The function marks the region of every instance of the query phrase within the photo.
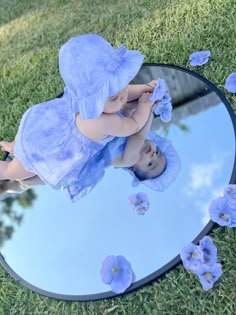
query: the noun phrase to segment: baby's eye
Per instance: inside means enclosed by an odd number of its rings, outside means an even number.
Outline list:
[[[151,161],[148,165],[148,167],[151,167],[152,166],[152,162]]]

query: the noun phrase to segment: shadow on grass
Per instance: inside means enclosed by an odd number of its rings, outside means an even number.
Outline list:
[[[10,22],[23,16],[29,15],[35,11],[35,10],[46,9],[49,7],[60,5],[67,3],[69,1],[59,0],[55,0],[51,1],[45,0],[30,0],[32,1],[24,0],[0,0],[0,27]]]

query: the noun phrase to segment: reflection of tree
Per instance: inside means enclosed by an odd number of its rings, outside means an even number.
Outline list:
[[[181,130],[186,133],[186,132],[190,132],[190,127],[187,125],[178,121],[174,124]],[[169,132],[169,125],[164,124],[161,126],[161,132],[162,136],[167,137]],[[156,130],[160,128],[160,127],[156,127],[155,120],[154,122],[154,126],[151,128],[154,130]]]
[[[11,239],[16,226],[21,224],[24,214],[24,210],[32,207],[33,203],[37,196],[34,191],[34,190],[30,189],[20,194],[11,194],[5,199],[0,202],[0,246],[2,246],[5,241]]]

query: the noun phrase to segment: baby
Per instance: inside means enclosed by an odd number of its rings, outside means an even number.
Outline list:
[[[92,161],[96,167],[98,160],[102,161],[108,144],[116,137],[128,139],[123,154],[112,162],[113,166],[133,167],[128,171],[136,171],[140,169],[139,176],[149,178],[158,176],[163,170],[166,164],[163,157],[163,166],[153,169],[152,172],[135,164],[152,151],[153,157],[160,153],[148,141],[143,149],[144,141],[141,130],[144,126],[148,125],[149,118],[154,104],[149,98],[152,87],[158,81],[153,81],[146,85],[128,85],[135,76],[143,63],[143,56],[137,51],[129,51],[122,45],[116,50],[106,41],[98,35],[88,34],[74,37],[61,47],[59,54],[59,69],[65,84],[63,97],[59,98],[33,106],[23,115],[14,143],[13,156],[12,162],[0,161],[0,180],[23,180],[37,176],[45,183],[56,189],[62,188],[69,192],[73,191],[73,196],[80,196],[80,190],[88,185],[85,176],[81,176],[85,169],[88,161]],[[119,112],[123,104],[138,98],[136,108],[129,117],[122,116]],[[5,142],[1,142],[3,148],[10,145]],[[80,188],[76,184],[79,178]],[[100,167],[105,167],[106,161]],[[134,146],[140,149],[133,150]]]
[[[104,175],[104,169],[111,164],[115,167],[121,167],[132,175],[133,178],[132,187],[142,183],[155,190],[162,191],[168,187],[175,179],[180,169],[180,161],[178,156],[170,141],[158,136],[153,132],[149,131],[154,114],[151,113],[147,122],[143,128],[136,134],[126,138],[115,138],[100,152],[101,154],[90,159],[81,172],[78,178],[74,178],[72,182],[66,187],[61,187],[73,202],[81,198],[93,189],[96,184],[101,180]],[[45,183],[37,176],[34,177],[20,181],[5,181],[2,185],[0,194],[0,198],[3,199],[7,197],[9,193],[21,193],[28,189]],[[2,149],[13,152],[13,143],[2,142]],[[129,168],[123,165],[133,164],[132,159],[137,162]],[[127,108],[124,110],[127,112]]]

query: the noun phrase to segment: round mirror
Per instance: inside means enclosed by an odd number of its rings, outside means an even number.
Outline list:
[[[171,123],[163,123],[158,116],[153,121],[152,130],[158,134],[171,140],[181,160],[181,170],[175,181],[163,192],[154,191],[143,185],[132,187],[130,174],[120,169],[109,167],[104,177],[89,194],[73,204],[61,191],[52,190],[49,186],[36,186],[19,194],[9,194],[0,202],[0,260],[5,269],[20,283],[37,292],[50,297],[67,300],[93,300],[115,296],[108,286],[102,282],[100,272],[104,259],[110,255],[122,255],[129,261],[136,276],[136,280],[126,292],[133,290],[159,277],[180,262],[179,253],[183,246],[192,241],[196,242],[213,228],[213,223],[209,220],[208,207],[211,201],[220,195],[224,186],[229,183],[235,183],[235,118],[230,106],[225,97],[212,83],[195,73],[175,66],[155,64],[144,64],[133,83],[146,83],[158,78],[164,79],[169,89],[173,107]],[[150,204],[149,210],[142,215],[136,212],[128,201],[129,196],[138,192],[144,192],[148,197]]]

